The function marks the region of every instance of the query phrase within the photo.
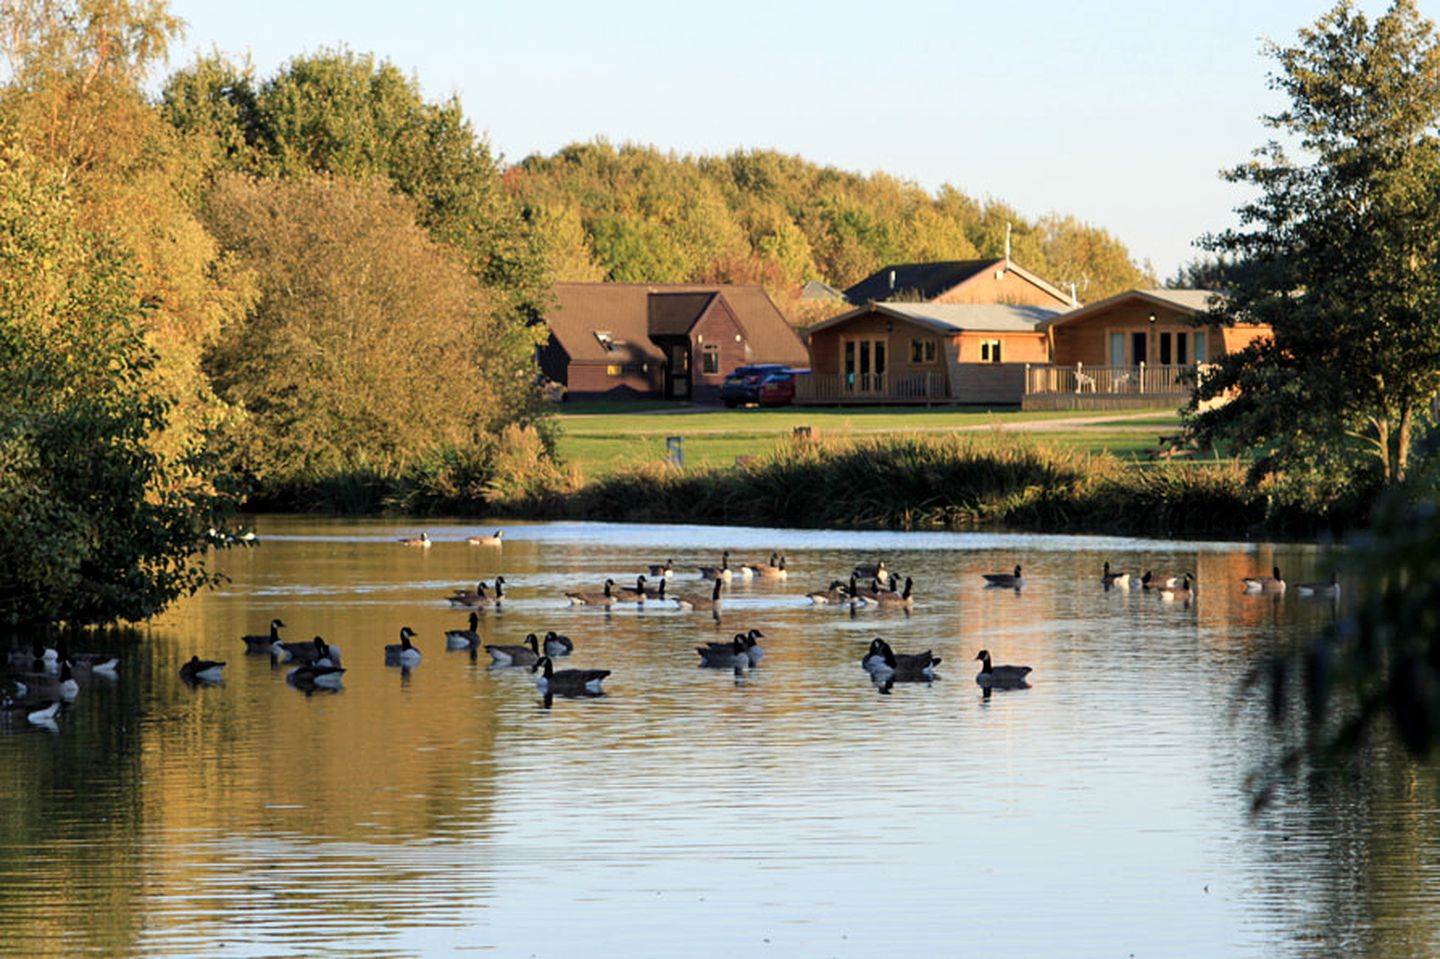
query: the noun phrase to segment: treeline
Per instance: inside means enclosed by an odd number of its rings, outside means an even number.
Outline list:
[[[568,146],[549,157],[530,156],[506,173],[506,182],[526,208],[544,245],[549,270],[558,280],[648,282],[739,282],[763,284],[787,313],[795,317],[795,295],[806,280],[819,279],[844,289],[887,264],[1003,256],[1009,228],[1013,258],[1030,270],[1064,286],[1074,281],[1082,300],[1093,301],[1130,288],[1157,285],[1149,265],[1137,265],[1122,242],[1103,229],[1057,213],[1030,219],[1001,201],[976,199],[947,184],[932,194],[913,183],[884,173],[862,176],[773,151],[741,150],[722,157],[682,156],[643,146],[613,144],[600,140]]]

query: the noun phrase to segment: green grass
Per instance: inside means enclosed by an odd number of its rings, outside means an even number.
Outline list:
[[[1178,418],[1172,410],[1023,412],[1013,407],[992,410],[963,407],[927,408],[866,407],[848,408],[794,408],[729,410],[655,403],[567,405],[557,419],[561,428],[557,447],[565,462],[578,468],[587,479],[601,478],[627,467],[665,461],[667,436],[682,436],[686,468],[732,466],[738,457],[768,454],[798,426],[811,426],[822,438],[875,436],[902,433],[940,435],[956,432],[986,434],[1027,423],[1123,417],[1124,423],[1079,424],[1040,431],[1014,429],[1014,435],[1079,452],[1111,452],[1123,459],[1136,459],[1155,446],[1159,435],[1178,430]]]

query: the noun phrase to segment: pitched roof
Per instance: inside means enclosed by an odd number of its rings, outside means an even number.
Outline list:
[[[844,291],[844,296],[853,303],[862,305],[871,301],[889,301],[901,296],[910,296],[929,301],[1004,260],[984,259],[888,265]]]
[[[874,312],[904,320],[943,334],[951,335],[967,332],[1036,332],[1042,324],[1064,314],[1062,310],[1029,305],[989,304],[950,304],[881,302],[858,308],[810,327],[806,332],[811,333],[842,324],[856,317]]]
[[[1214,299],[1223,298],[1224,294],[1209,290],[1191,289],[1134,289],[1117,294],[1098,302],[1063,313],[1048,322],[1046,326],[1066,325],[1092,316],[1099,315],[1124,302],[1135,300],[1177,310],[1189,316],[1207,311]]]
[[[843,292],[830,285],[819,280],[809,280],[803,286],[800,295],[801,300],[839,301],[846,298]]]
[[[548,327],[572,361],[621,363],[665,361],[664,353],[651,339],[652,335],[684,335],[717,297],[723,298],[744,330],[753,361],[804,365],[809,359],[804,345],[760,286],[715,284],[558,283],[555,287],[555,303],[545,317]],[[608,351],[596,334],[608,333],[613,343]]]

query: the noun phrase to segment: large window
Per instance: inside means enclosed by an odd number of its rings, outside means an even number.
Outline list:
[[[1001,355],[1001,341],[997,340],[982,340],[981,345],[980,356],[981,362],[990,363],[998,363],[1002,362]]]
[[[933,363],[936,358],[936,342],[934,338],[912,338],[910,342],[911,364]]]
[[[704,344],[702,355],[702,374],[718,374],[720,367],[720,349],[718,344]]]

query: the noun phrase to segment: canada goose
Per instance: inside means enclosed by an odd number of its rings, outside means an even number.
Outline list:
[[[447,598],[449,603],[453,606],[472,607],[485,606],[491,603],[484,581],[478,581],[474,589],[455,589]]]
[[[323,658],[328,658],[330,654],[329,647],[321,637],[316,636],[312,641],[303,643],[293,642],[281,642],[276,653],[283,653],[285,662],[294,662],[305,664],[314,663]]]
[[[890,575],[886,568],[886,564],[883,559],[872,565],[858,565],[853,569],[852,576],[861,579],[872,579],[877,580],[882,584],[888,583]]]
[[[1315,596],[1334,597],[1340,594],[1339,572],[1335,569],[1329,582],[1317,582],[1297,584],[1297,592],[1302,596]]]
[[[493,666],[531,666],[538,662],[541,656],[536,635],[531,633],[526,636],[525,645],[487,645],[483,648],[491,657]]]
[[[612,673],[608,670],[590,670],[570,669],[555,671],[550,657],[544,655],[531,669],[532,673],[537,672],[541,674],[536,680],[537,689],[544,695],[577,696],[595,696],[604,694],[601,685],[603,680]]]
[[[1018,563],[1014,568],[1013,573],[989,574],[982,574],[987,583],[987,587],[1013,588],[1019,591],[1023,586],[1023,580],[1021,567]]]
[[[77,653],[70,650],[66,639],[62,636],[58,644],[58,656],[60,661],[69,663],[75,673],[81,675],[99,674],[113,677],[117,674],[119,662],[118,657],[108,653]]]
[[[613,593],[614,583],[613,579],[607,579],[604,584],[603,592],[581,591],[569,592],[565,594],[570,601],[572,605],[611,606],[617,601]]]
[[[574,644],[568,637],[558,634],[553,630],[546,633],[544,639],[544,647],[545,655],[552,657],[568,655],[573,652]]]
[[[832,580],[828,589],[805,594],[813,605],[847,605],[854,599],[840,580]]]
[[[427,532],[422,532],[419,538],[400,538],[396,541],[407,547],[429,548],[432,544]]]
[[[58,713],[60,702],[52,701],[41,704],[33,704],[14,700],[8,694],[0,700],[0,718],[17,720],[22,717],[26,722],[36,725],[50,725]]]
[[[70,663],[62,660],[57,673],[25,673],[19,678],[27,688],[27,697],[31,699],[58,699],[67,702],[73,701],[78,695],[79,687]]]
[[[659,564],[651,564],[649,567],[649,576],[654,577],[669,579],[673,574],[673,560],[668,558],[663,565]]]
[[[654,599],[662,601],[666,599],[666,581],[661,579],[658,587],[653,588],[647,587],[644,594],[647,599]]]
[[[707,646],[696,647],[696,652],[700,655],[701,661],[699,665],[703,667],[720,668],[747,669],[751,664],[743,634],[736,634],[730,643],[718,644],[707,644]]]
[[[766,575],[764,571],[768,569],[772,570],[776,568],[781,555],[772,551],[766,562],[758,564],[741,564],[738,568],[743,578],[748,579],[758,577],[762,578]]]
[[[851,589],[854,596],[866,603],[876,603],[880,594],[892,591],[886,588],[877,580],[873,578],[868,586],[853,586],[853,576]],[[892,572],[889,582],[898,586],[898,579]]]
[[[1154,574],[1152,570],[1147,570],[1141,581],[1142,589],[1160,589],[1176,587],[1181,581],[1182,576],[1178,574]]]
[[[502,546],[504,530],[496,530],[492,535],[476,535],[467,538],[467,543],[473,545],[490,546],[497,547]]]
[[[402,628],[400,635],[401,642],[397,644],[389,644],[385,646],[385,665],[392,665],[411,666],[419,662],[421,658],[421,652],[410,643],[411,638],[417,635],[407,626]]]
[[[627,602],[644,603],[648,595],[645,585],[646,577],[642,574],[637,576],[635,588],[619,587],[614,590],[615,598],[618,602]]]
[[[720,604],[720,596],[724,583],[724,579],[716,578],[711,596],[707,597],[690,595],[683,595],[672,597],[681,609],[701,611],[716,610]]]
[[[481,639],[478,633],[479,618],[477,613],[472,610],[469,615],[469,628],[448,630],[445,632],[447,649],[457,650],[471,648],[479,644]]]
[[[735,642],[742,643],[750,666],[758,665],[764,657],[764,651],[757,643],[758,638],[764,638],[764,634],[759,629],[752,629],[745,633],[737,633],[732,641],[726,642],[708,642],[705,646],[711,651],[722,651],[722,655],[731,651]],[[702,658],[707,654],[702,653]]]
[[[1112,572],[1109,561],[1105,561],[1101,582],[1104,589],[1119,588],[1124,589],[1129,587],[1131,578],[1128,572]]]
[[[696,567],[701,578],[718,580],[729,582],[732,577],[732,572],[729,566],[729,550],[722,552],[722,564],[718,567]]]
[[[1191,578],[1188,573],[1183,576],[1182,584],[1178,586],[1162,587],[1159,591],[1161,600],[1167,602],[1180,602],[1188,605],[1193,597],[1193,591],[1191,587]]]
[[[55,663],[58,657],[58,652],[53,649],[47,649],[40,637],[35,637],[30,646],[22,649],[11,650],[7,658],[10,665],[21,669],[41,671],[47,668],[49,664]]]
[[[938,677],[934,673],[934,668],[942,659],[933,656],[929,650],[915,654],[896,654],[886,641],[877,636],[861,661],[862,666],[878,681],[909,682],[928,682]]]
[[[290,671],[286,677],[287,682],[302,689],[308,686],[314,686],[335,689],[339,689],[345,669],[335,665],[323,665],[315,663],[301,665]]]
[[[992,665],[991,656],[988,650],[982,649],[974,659],[982,661],[982,667],[976,678],[977,684],[987,688],[1024,688],[1029,686],[1026,676],[1032,671],[1032,667],[1007,665],[996,666]]]
[[[1272,576],[1258,576],[1246,577],[1242,580],[1244,584],[1244,591],[1252,593],[1257,592],[1273,592],[1277,593],[1284,592],[1287,586],[1281,575],[1279,567],[1275,565],[1272,569]]]
[[[912,594],[913,580],[910,576],[905,578],[903,592],[885,591],[879,592],[875,597],[876,604],[883,608],[898,608],[909,609],[913,607],[913,599]]]
[[[222,671],[226,663],[222,661],[201,660],[198,656],[192,655],[191,659],[180,667],[179,673],[182,679],[192,683],[216,683],[220,681]]]
[[[771,563],[767,565],[756,568],[756,575],[763,579],[785,580],[788,576],[786,568],[786,557],[781,555],[777,563],[772,555]]]
[[[274,619],[270,622],[269,635],[246,635],[241,637],[246,646],[247,653],[254,654],[262,654],[276,652],[275,647],[280,644],[279,630],[285,627],[284,623],[278,619]]]

